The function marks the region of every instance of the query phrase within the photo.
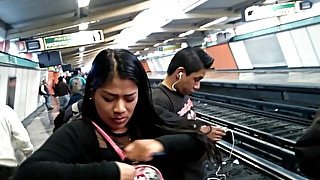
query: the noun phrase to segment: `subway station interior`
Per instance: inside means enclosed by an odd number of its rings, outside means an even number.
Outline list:
[[[85,77],[91,68],[92,61],[101,50],[121,48],[129,50],[137,56],[148,76],[152,88],[157,87],[167,75],[167,69],[171,60],[178,51],[187,47],[199,47],[213,58],[214,62],[201,81],[200,89],[190,94],[196,113],[197,119],[215,126],[227,127],[230,131],[216,144],[224,157],[230,156],[229,161],[220,172],[216,171],[206,180],[221,179],[239,179],[243,180],[268,179],[310,179],[300,169],[296,159],[294,148],[297,141],[315,121],[317,112],[320,106],[320,0],[104,0],[0,0],[0,104],[10,106],[17,114],[28,133],[35,150],[39,148],[53,133],[54,121],[59,113],[59,101],[55,94],[54,87],[60,77],[70,77],[75,70]],[[53,109],[46,109],[45,98],[38,92],[43,78],[48,85]],[[26,159],[21,152],[15,151],[20,164]]]

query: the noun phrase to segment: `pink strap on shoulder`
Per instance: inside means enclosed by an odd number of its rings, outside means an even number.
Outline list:
[[[91,121],[92,123],[100,134],[102,135],[105,140],[107,140],[117,153],[123,161],[126,157],[126,156],[124,152],[116,145],[109,135],[106,134],[95,122]]]

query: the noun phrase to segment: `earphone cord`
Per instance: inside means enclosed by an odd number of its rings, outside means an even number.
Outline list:
[[[230,154],[227,160],[231,159],[232,154],[234,149],[235,142],[234,133],[232,130],[228,130],[230,133],[231,131],[232,141],[232,146],[230,152]]]
[[[231,159],[234,148],[235,142],[234,136],[234,132],[232,130],[228,130],[230,133],[231,131],[232,139],[232,146],[231,148],[229,157],[224,161],[222,162],[225,163],[230,159]],[[219,174],[219,172],[221,168],[222,165],[220,165],[215,173],[216,177],[220,177],[218,178],[207,178],[207,180],[215,180],[222,179],[220,178],[226,179],[226,174]]]
[[[181,77],[181,75],[179,79],[179,80],[172,84],[171,88],[175,91],[176,91],[175,87],[174,87],[179,81],[180,83]]]

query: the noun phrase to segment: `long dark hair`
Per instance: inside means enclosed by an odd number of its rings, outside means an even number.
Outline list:
[[[88,120],[94,121],[100,125],[104,130],[108,131],[107,125],[102,121],[97,112],[93,98],[94,92],[106,82],[112,80],[115,74],[117,73],[121,79],[129,79],[135,82],[138,87],[138,101],[132,116],[127,124],[128,132],[133,139],[144,138],[154,138],[160,135],[159,127],[167,131],[179,133],[198,133],[201,140],[204,141],[207,146],[208,151],[212,156],[214,153],[217,158],[217,153],[215,145],[204,135],[199,131],[200,125],[196,126],[184,126],[182,130],[178,126],[174,127],[167,127],[156,113],[152,101],[150,84],[146,73],[142,65],[135,55],[128,51],[123,49],[107,49],[101,51],[95,58],[92,64],[92,67],[88,75],[86,83],[85,94],[83,99],[82,112],[83,117]]]
[[[131,134],[132,138],[140,138],[141,136],[148,138],[152,136],[152,130],[155,125],[160,123],[159,119],[153,109],[152,101],[150,99],[151,95],[151,91],[149,81],[143,67],[137,57],[130,52],[126,50],[122,49],[107,49],[101,51],[95,58],[92,64],[92,67],[88,75],[86,83],[85,93],[83,101],[82,111],[83,117],[87,118],[98,123],[103,129],[107,130],[108,128],[102,121],[97,112],[94,101],[92,99],[95,91],[99,88],[107,81],[112,80],[115,73],[122,79],[129,79],[133,81],[137,84],[138,88],[138,101],[132,116],[128,124],[128,128],[129,132],[135,132]]]

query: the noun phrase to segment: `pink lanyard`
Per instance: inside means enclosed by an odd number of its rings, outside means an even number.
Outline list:
[[[102,135],[105,140],[107,140],[117,153],[123,161],[126,157],[126,156],[124,152],[117,146],[111,138],[111,137],[106,134],[95,122],[91,121],[92,123],[100,134]]]
[[[148,180],[148,179],[152,179],[154,177],[149,177],[151,178],[147,177],[150,176],[150,171],[154,173],[152,174],[155,174],[159,180],[163,180],[163,177],[160,171],[155,167],[148,165],[139,165],[135,167],[136,171],[135,173],[136,173],[134,180],[139,179],[141,177]],[[97,130],[110,144],[118,154],[123,161],[126,157],[125,153],[117,146],[111,138],[111,137],[106,134],[95,122],[91,121]]]

